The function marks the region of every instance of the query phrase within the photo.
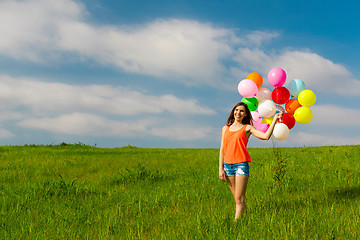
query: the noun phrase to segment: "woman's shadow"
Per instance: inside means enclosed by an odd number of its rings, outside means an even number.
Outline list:
[[[328,196],[334,200],[350,199],[354,199],[360,197],[360,186],[356,186],[354,187],[349,187],[339,188],[332,190],[328,192]]]
[[[309,204],[315,206],[322,206],[327,203],[333,203],[340,202],[345,200],[352,201],[360,197],[360,186],[356,186],[354,187],[335,188],[327,191],[327,195],[319,194],[321,195],[312,196],[311,203],[307,202],[304,198],[294,200],[288,199],[283,199],[280,201],[269,200],[268,203],[267,201],[269,210],[273,209],[275,210],[293,208],[300,209],[305,208],[309,206]]]

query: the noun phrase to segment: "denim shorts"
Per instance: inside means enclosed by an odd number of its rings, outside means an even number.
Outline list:
[[[228,164],[224,162],[224,166],[225,176],[249,176],[249,166],[248,162],[244,162],[236,164]]]

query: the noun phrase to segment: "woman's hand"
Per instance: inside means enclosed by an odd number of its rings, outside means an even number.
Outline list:
[[[276,114],[275,113],[274,120],[276,121],[280,119],[282,117],[283,113],[282,111],[280,112]]]
[[[225,181],[225,173],[223,169],[219,169],[219,177],[224,183]]]

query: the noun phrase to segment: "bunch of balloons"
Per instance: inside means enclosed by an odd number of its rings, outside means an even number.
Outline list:
[[[277,67],[270,70],[267,77],[269,84],[275,88],[272,91],[267,88],[261,87],[263,83],[263,78],[259,73],[255,72],[250,73],[245,79],[240,81],[238,85],[238,92],[243,97],[241,101],[247,104],[251,112],[254,127],[261,131],[266,132],[270,125],[275,114],[281,111],[284,112],[282,117],[274,127],[273,135],[278,140],[285,140],[289,136],[290,130],[295,126],[296,122],[300,124],[308,124],[312,119],[313,115],[310,108],[316,101],[316,96],[314,92],[305,88],[305,83],[299,79],[294,79],[289,82],[287,88],[283,86],[286,81],[286,72],[281,68]]]

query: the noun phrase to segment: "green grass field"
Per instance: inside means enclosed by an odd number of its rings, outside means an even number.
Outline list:
[[[285,148],[249,149],[252,160],[250,167],[251,175],[247,191],[248,214],[235,223],[233,221],[235,206],[228,186],[218,179],[218,149],[146,149],[131,147],[112,149],[97,148],[80,144],[63,144],[44,146],[8,146],[0,147],[0,239],[360,239],[360,146]]]

